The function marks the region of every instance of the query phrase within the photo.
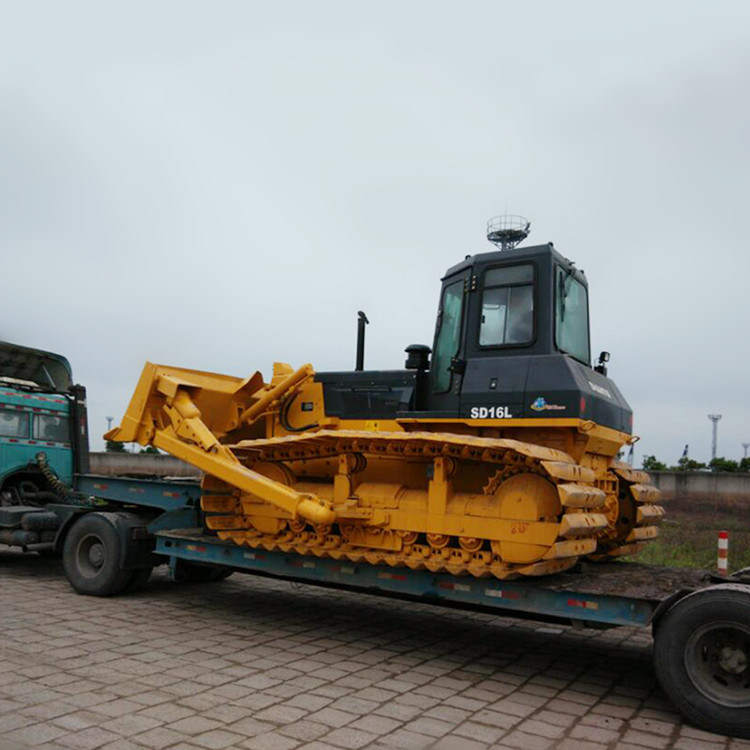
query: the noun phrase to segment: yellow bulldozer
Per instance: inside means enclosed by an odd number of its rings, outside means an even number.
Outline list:
[[[607,373],[607,352],[592,366],[589,341],[588,286],[584,273],[550,244],[516,248],[529,226],[506,221],[490,223],[487,237],[502,249],[466,257],[443,276],[433,346],[411,345],[403,371],[364,371],[365,315],[360,312],[356,370],[347,372],[317,372],[308,364],[296,369],[277,362],[267,383],[258,371],[246,379],[147,363],[121,425],[108,433],[105,439],[154,445],[203,471],[202,511],[208,531],[239,545],[331,558],[502,579],[550,574],[568,569],[580,559],[602,560],[634,553],[657,534],[663,511],[647,474],[618,460],[618,455],[633,442],[631,409]]]

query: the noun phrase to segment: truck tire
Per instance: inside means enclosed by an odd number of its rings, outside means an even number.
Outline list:
[[[750,587],[739,584],[720,584],[686,596],[669,609],[655,628],[654,665],[657,677],[662,688],[686,718],[704,730],[740,738],[750,738]]]
[[[115,526],[114,514],[104,513],[87,513],[74,523],[66,537],[63,552],[63,566],[67,577],[75,591],[80,594],[95,596],[109,596],[122,592],[131,579],[133,571],[121,569],[120,565],[122,558],[122,538]]]

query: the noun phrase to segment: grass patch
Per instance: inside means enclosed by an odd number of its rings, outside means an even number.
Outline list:
[[[662,523],[659,536],[655,541],[647,543],[643,551],[629,559],[639,562],[673,567],[696,568],[715,570],[717,557],[717,536],[719,530],[729,530],[729,572],[750,566],[750,519],[743,509],[715,509],[704,508],[692,511],[667,507],[667,515]]]

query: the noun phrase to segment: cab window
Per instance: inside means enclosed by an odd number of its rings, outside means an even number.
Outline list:
[[[567,271],[558,267],[556,274],[556,295],[555,338],[557,348],[585,364],[590,364],[589,328],[588,309],[588,298],[586,286]]]
[[[58,442],[67,443],[70,441],[69,428],[69,423],[67,417],[34,414],[33,423],[33,435],[35,439],[53,442]]]
[[[482,296],[482,307],[479,337],[479,345],[487,347],[530,344],[534,339],[534,295],[533,290],[534,272],[532,264],[521,265],[489,269],[485,272]]]
[[[439,393],[448,391],[450,387],[452,374],[450,370],[451,361],[458,353],[460,344],[464,282],[463,278],[446,286],[443,292],[439,314],[438,327],[433,357],[434,391]]]
[[[29,439],[29,416],[27,412],[4,409],[0,409],[0,436],[5,437]]]

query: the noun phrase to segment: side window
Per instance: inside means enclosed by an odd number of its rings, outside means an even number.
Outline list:
[[[66,443],[70,443],[69,426],[69,421],[67,416],[60,416],[42,415],[38,414],[33,416],[33,434],[34,438],[40,440]]]
[[[463,278],[450,284],[444,290],[439,313],[439,326],[433,356],[432,364],[434,375],[434,391],[439,393],[448,391],[450,387],[452,374],[450,370],[451,359],[457,355],[460,345],[464,282]]]
[[[534,335],[534,270],[531,264],[489,269],[485,272],[482,296],[482,311],[479,335],[479,346],[498,346],[527,344],[532,342]]]
[[[558,267],[557,273],[555,321],[555,336],[557,348],[562,351],[571,355],[576,359],[586,364],[590,364],[588,305],[587,289],[582,283],[569,273]]]
[[[29,416],[28,412],[18,411],[7,409],[0,409],[0,436],[6,437],[29,439]]]

